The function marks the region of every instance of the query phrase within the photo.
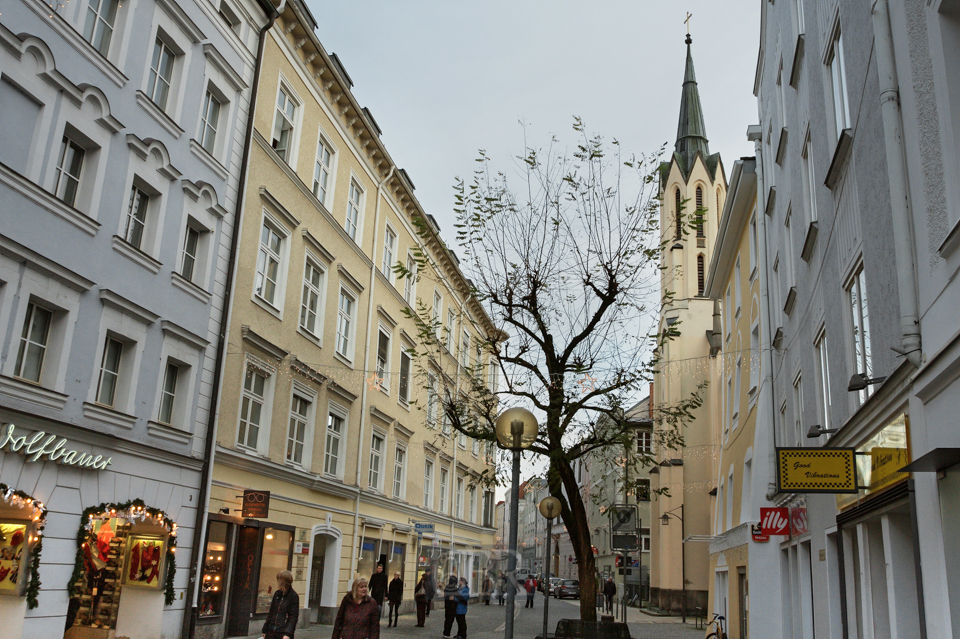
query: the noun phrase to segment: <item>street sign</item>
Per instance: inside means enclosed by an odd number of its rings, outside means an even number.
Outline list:
[[[854,448],[777,448],[778,468],[778,491],[784,493],[858,493],[855,457],[856,453]]]
[[[637,506],[627,504],[625,505],[614,505],[610,507],[609,512],[612,533],[635,533],[640,528],[639,524]]]
[[[270,491],[244,490],[243,496],[242,515],[245,518],[269,518],[269,513]]]
[[[419,523],[414,523],[415,531],[420,535],[427,533],[435,533],[435,523]]]

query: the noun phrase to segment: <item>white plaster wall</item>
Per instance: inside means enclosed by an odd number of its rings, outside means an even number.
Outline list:
[[[23,633],[24,617],[27,605],[25,597],[4,596],[0,598],[0,620],[2,620],[3,636],[4,639],[22,639]]]
[[[162,590],[150,590],[135,588],[123,588],[117,617],[116,630],[116,636],[132,639],[160,639],[165,636],[162,628],[163,606],[164,602]]]

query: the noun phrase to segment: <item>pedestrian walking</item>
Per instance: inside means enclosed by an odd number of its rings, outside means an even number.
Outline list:
[[[461,577],[459,581],[459,596],[457,600],[456,614],[457,628],[457,639],[467,639],[467,631],[466,616],[470,594],[467,578]]]
[[[498,605],[504,605],[504,601],[506,593],[507,585],[507,581],[503,571],[500,571],[497,581]]]
[[[443,591],[444,601],[444,610],[445,614],[443,634],[444,639],[451,639],[451,634],[453,622],[456,618],[459,594],[458,581],[456,576],[451,575]]]
[[[389,603],[388,620],[388,627],[396,627],[399,616],[399,608],[402,600],[403,588],[403,583],[400,572],[396,572],[389,585],[387,595]]]
[[[379,563],[376,566],[375,572],[371,577],[369,581],[369,589],[371,597],[375,600],[379,609],[379,613],[382,618],[382,609],[388,586],[387,579],[383,564]]]
[[[530,574],[524,584],[527,598],[525,608],[534,608],[534,597],[537,585],[535,578]]]
[[[334,623],[331,639],[379,639],[380,633],[379,611],[375,600],[368,593],[368,580],[359,576],[354,582],[350,592],[346,594],[342,601]]]
[[[484,605],[489,605],[493,588],[492,580],[488,572],[483,582],[482,587],[482,598]]]
[[[424,573],[425,580],[424,583],[426,602],[425,616],[429,618],[437,590],[437,584],[435,579],[432,574],[432,569],[427,568]]]
[[[429,570],[422,575],[415,588],[415,599],[417,615],[417,622],[416,627],[424,627],[427,608],[428,604],[426,582],[429,577]]]
[[[277,573],[276,577],[277,583],[277,588],[272,599],[266,620],[262,629],[262,638],[267,639],[294,639],[294,635],[297,625],[299,613],[299,597],[292,587],[293,576],[290,571],[284,570]]]
[[[606,608],[606,612],[611,613],[613,612],[613,600],[617,593],[617,589],[612,577],[609,577],[602,591],[605,597]]]

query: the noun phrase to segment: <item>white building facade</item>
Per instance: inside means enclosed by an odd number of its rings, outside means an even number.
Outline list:
[[[886,637],[960,638],[960,550],[954,542],[960,529],[959,470],[960,338],[955,317],[960,304],[960,85],[960,3],[953,1],[882,0],[851,4],[834,0],[793,0],[774,4],[762,2],[761,45],[756,81],[760,118],[757,149],[760,232],[768,294],[764,302],[772,343],[769,349],[772,380],[772,423],[756,425],[771,430],[776,447],[847,447],[856,449],[859,492],[855,495],[778,494],[774,459],[754,459],[754,469],[768,478],[767,505],[790,508],[791,534],[768,541],[779,544],[779,557],[761,568],[751,561],[751,574],[767,575],[749,590],[767,595],[762,607],[751,597],[751,631],[757,636],[857,638]]]
[[[260,35],[273,5],[252,0],[81,0],[66,4],[21,0],[5,3],[0,18],[0,418],[0,514],[2,571],[21,570],[16,585],[0,587],[3,638],[81,636],[180,637],[191,602],[191,551],[203,501],[203,471],[216,394],[221,343],[247,127],[247,119]],[[28,567],[38,553],[36,572]]]

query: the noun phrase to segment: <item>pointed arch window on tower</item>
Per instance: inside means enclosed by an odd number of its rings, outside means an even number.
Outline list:
[[[699,254],[697,257],[697,272],[698,292],[698,296],[700,297],[704,296],[705,282],[705,259],[703,254]]]
[[[682,240],[682,226],[681,203],[681,195],[678,187],[675,191],[675,209],[676,213],[675,218],[675,224],[676,228],[675,235],[676,240]]]
[[[696,203],[697,207],[696,220],[696,236],[699,238],[705,238],[704,229],[704,214],[705,212],[703,194],[703,189],[698,186],[696,190]]]

